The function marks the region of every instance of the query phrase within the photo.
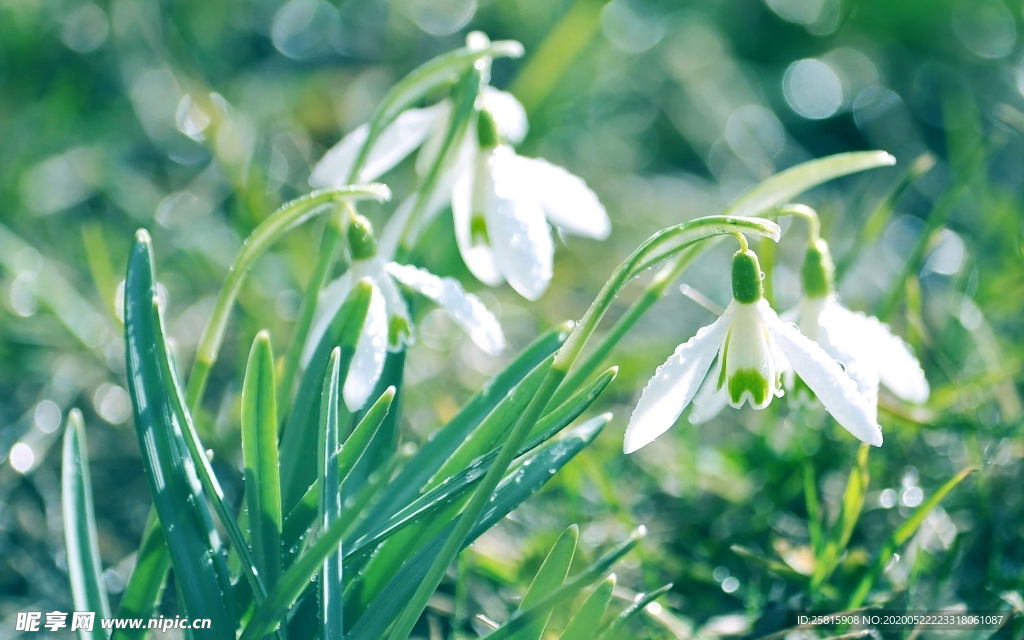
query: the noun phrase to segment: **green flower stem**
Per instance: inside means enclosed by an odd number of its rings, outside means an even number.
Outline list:
[[[749,232],[779,239],[779,227],[770,221],[754,218],[738,218],[722,216],[712,216],[691,221],[662,230],[653,235],[616,269],[580,322],[557,353],[540,386],[502,445],[496,459],[473,494],[450,536],[392,629],[388,640],[406,640],[428,601],[461,548],[467,536],[490,500],[491,496],[516,456],[518,451],[563,381],[590,336],[617,295],[638,273],[636,269],[653,251],[665,249],[670,243],[681,251],[696,241],[725,233]]]
[[[334,267],[340,242],[344,233],[348,216],[354,212],[354,208],[339,206],[331,214],[323,233],[317,261],[303,297],[293,329],[292,338],[286,353],[278,393],[279,415],[288,415],[292,389],[301,361],[302,351],[312,323],[320,291],[327,283]]]
[[[308,195],[287,203],[263,221],[247,239],[243,248],[234,262],[216,301],[213,311],[201,335],[186,392],[186,405],[193,413],[197,411],[210,370],[215,362],[222,344],[231,309],[252,266],[282,234],[311,217],[326,210],[330,205],[370,198],[382,201],[390,198],[390,191],[384,185],[372,184],[364,186],[353,186],[336,189],[315,191]]]
[[[670,247],[662,254],[666,260],[672,255],[674,247],[681,252],[694,243],[717,235],[747,233],[779,239],[780,231],[777,225],[767,220],[752,217],[744,218],[729,216],[708,216],[670,227],[656,233],[642,245],[616,269],[580,322],[559,351],[552,366],[556,369],[567,373],[580,354],[585,344],[619,292],[635,277],[643,271],[636,267],[651,264],[644,260],[652,253],[670,243]]]
[[[467,130],[475,109],[476,100],[480,90],[482,79],[480,71],[474,67],[463,78],[456,93],[455,105],[448,123],[443,144],[434,162],[420,184],[414,197],[416,198],[413,208],[400,233],[395,259],[403,262],[411,253],[418,239],[419,219],[423,214],[426,204],[430,201],[442,174],[442,168],[449,165],[451,159],[458,152],[459,146],[456,142],[461,141]]]
[[[803,219],[807,222],[809,229],[809,243],[816,243],[820,238],[820,220],[815,210],[807,205],[799,204],[786,204],[776,208],[773,214],[767,217],[788,216],[798,217]]]

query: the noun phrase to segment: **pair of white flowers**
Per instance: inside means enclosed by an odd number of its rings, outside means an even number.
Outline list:
[[[748,402],[754,409],[764,409],[774,397],[783,395],[783,378],[799,376],[838,423],[867,444],[882,446],[882,433],[877,421],[877,402],[879,382],[903,400],[920,403],[927,399],[929,390],[922,368],[906,344],[875,318],[851,311],[840,304],[833,290],[831,261],[826,243],[816,238],[810,245],[803,270],[804,294],[793,313],[781,320],[762,297],[762,274],[755,254],[744,248],[732,258],[733,299],[718,320],[698,331],[661,366],[645,388],[627,428],[623,450],[628,454],[646,445],[668,430],[692,401],[690,422],[698,425],[716,416],[727,404],[737,408]]]
[[[472,274],[490,287],[506,282],[523,297],[533,301],[543,294],[551,280],[554,248],[551,225],[573,234],[604,240],[610,232],[610,223],[604,207],[582,179],[544,160],[519,156],[512,147],[526,136],[528,126],[524,108],[511,94],[484,85],[481,90],[473,118],[457,145],[454,160],[445,168],[424,213],[428,219],[450,204],[460,253]],[[424,175],[437,159],[445,138],[453,106],[449,99],[432,106],[405,110],[385,129],[371,149],[355,183],[373,182],[417,149],[421,148],[416,163],[417,172]],[[365,124],[349,133],[316,164],[309,181],[313,187],[343,187],[369,133]],[[388,253],[396,242],[393,231],[401,227],[414,202],[415,195],[400,205],[382,243]]]

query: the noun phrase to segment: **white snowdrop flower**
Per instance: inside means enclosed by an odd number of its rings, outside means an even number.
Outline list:
[[[456,280],[437,276],[421,268],[388,261],[379,254],[370,224],[364,217],[356,215],[351,218],[347,232],[351,257],[351,263],[346,273],[330,283],[321,292],[309,337],[304,347],[302,362],[307,363],[334,317],[345,301],[355,283],[366,279],[373,289],[366,318],[343,388],[343,397],[350,411],[356,411],[364,406],[382,374],[387,350],[395,351],[410,340],[411,325],[407,306],[399,289],[400,284],[432,301],[449,314],[481,350],[494,356],[504,349],[505,341],[499,322],[478,297],[466,292]]]
[[[820,239],[813,239],[809,245],[802,270],[803,294],[796,307],[783,316],[796,322],[805,335],[815,341],[831,356],[843,364],[875,412],[876,410],[879,384],[886,386],[894,395],[906,401],[919,404],[924,403],[929,395],[929,385],[919,362],[908,345],[901,339],[891,333],[889,327],[874,317],[850,310],[841,304],[834,291],[833,265],[827,243]]]
[[[505,280],[526,299],[536,300],[546,289],[551,279],[554,245],[549,224],[569,233],[599,239],[606,239],[612,227],[604,207],[582,179],[544,160],[518,156],[512,147],[524,138],[528,127],[524,108],[511,94],[483,86],[474,116],[457,146],[451,165],[445,169],[422,213],[421,226],[451,203],[459,249],[470,271],[482,282],[495,287]],[[384,131],[368,154],[356,182],[367,182],[378,178],[417,148],[422,147],[416,163],[418,173],[425,174],[437,158],[446,135],[453,104],[447,99],[428,108],[406,110]],[[309,181],[315,188],[344,186],[369,131],[365,125],[351,132],[316,165]],[[395,233],[404,227],[416,194],[399,207],[385,231],[383,244],[390,249],[396,243]]]
[[[719,319],[700,330],[684,344],[680,345],[649,382],[631,416],[625,436],[624,451],[628,454],[650,443],[673,425],[703,384],[707,390],[695,411],[704,411],[727,404],[737,408],[747,403],[757,410],[766,407],[774,396],[782,395],[781,372],[791,366],[838,422],[860,440],[875,446],[882,445],[882,433],[874,417],[873,409],[857,389],[856,384],[837,362],[793,325],[780,320],[763,297],[762,275],[756,255],[744,247],[733,256],[732,269],[733,299]],[[708,372],[717,355],[719,365],[709,378]]]
[[[504,281],[525,298],[535,300],[542,295],[551,280],[554,245],[549,223],[569,233],[599,239],[606,239],[611,229],[607,214],[597,197],[580,178],[544,160],[519,156],[502,138],[501,130],[488,110],[483,110],[478,117],[476,136],[467,136],[456,166],[451,199],[457,241],[466,266],[482,282],[494,286]]]

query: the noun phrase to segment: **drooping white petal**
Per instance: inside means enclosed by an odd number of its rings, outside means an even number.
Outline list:
[[[733,313],[729,309],[718,320],[700,330],[684,344],[678,346],[674,353],[658,369],[645,388],[637,405],[633,411],[625,434],[624,452],[629,454],[650,443],[672,426],[693,397],[705,376],[731,325]]]
[[[830,331],[856,336],[855,340],[866,356],[870,357],[882,384],[903,400],[919,404],[927,401],[929,394],[929,385],[919,362],[908,345],[900,338],[892,334],[888,326],[880,322],[877,318],[847,309],[835,301],[824,314],[823,321],[829,324]]]
[[[360,410],[366,403],[382,374],[387,352],[388,324],[388,314],[384,298],[375,281],[369,280],[372,286],[371,296],[366,317],[343,387],[343,397],[348,408],[352,413]]]
[[[760,410],[766,407],[778,391],[779,372],[774,351],[775,347],[766,331],[762,314],[769,304],[762,297],[757,303],[746,304],[733,300],[729,306],[733,310],[734,320],[725,348],[726,381],[723,387],[732,406],[738,408],[748,401],[752,408]]]
[[[528,123],[525,109],[522,105],[512,94],[486,85],[482,90],[480,97],[480,105],[489,112],[494,119],[499,135],[510,144],[517,145],[522,142],[528,132]]]
[[[385,301],[389,323],[398,323],[408,329],[411,323],[406,302],[391,276],[386,270],[386,263],[378,256],[374,261],[374,267],[378,270],[379,276],[374,280],[380,289]],[[403,334],[397,336],[389,335],[388,348],[392,351],[398,351],[404,342],[412,336]]]
[[[769,333],[794,371],[809,387],[837,422],[859,439],[874,446],[882,446],[882,431],[873,417],[875,410],[858,390],[856,384],[835,360],[814,342],[802,335],[795,326],[781,322],[771,309],[766,306],[762,309],[764,321]]]
[[[856,384],[859,391],[864,396],[872,410],[872,418],[877,420],[877,406],[879,379],[876,366],[870,354],[870,349],[865,349],[862,337],[851,333],[847,329],[832,321],[836,316],[830,311],[839,303],[830,298],[826,300],[818,299],[819,305],[803,305],[805,309],[798,324],[801,333],[818,343],[827,354],[837,361]]]
[[[563,168],[538,158],[534,159],[517,156],[511,164],[524,175],[523,179],[540,202],[550,222],[555,226],[574,234],[602,240],[607,238],[611,230],[611,224],[605,209],[595,194],[582,179],[570,173]]]
[[[552,277],[554,246],[550,230],[541,207],[520,175],[508,161],[516,158],[510,148],[498,148],[488,159],[490,178],[486,185],[484,206],[490,244],[498,268],[505,280],[521,295],[530,300],[536,300],[544,293]]]
[[[466,266],[477,279],[490,286],[496,286],[502,283],[502,276],[498,269],[490,245],[481,238],[473,237],[472,222],[475,205],[484,206],[483,197],[474,198],[475,185],[479,182],[482,190],[487,179],[486,173],[482,174],[481,179],[477,180],[478,171],[486,171],[486,158],[478,162],[472,162],[457,175],[453,184],[451,201],[454,227],[458,246]]]
[[[478,297],[466,292],[458,281],[452,278],[441,278],[425,270],[413,266],[391,263],[386,266],[388,273],[398,281],[437,303],[439,307],[446,311],[466,332],[478,347],[489,354],[496,355],[504,349],[505,341],[499,322]]]
[[[409,109],[403,112],[378,136],[358,176],[349,182],[349,174],[367,138],[369,129],[368,125],[361,125],[348,134],[336,145],[329,150],[313,169],[309,184],[319,188],[344,186],[350,182],[363,183],[375,180],[395,166],[421,144],[435,125],[447,112],[448,104],[443,102],[423,109]]]
[[[728,397],[724,387],[718,388],[718,380],[721,374],[721,358],[719,358],[710,374],[706,376],[699,389],[692,401],[693,406],[688,418],[690,423],[695,425],[704,424],[718,415],[728,404]]]
[[[307,339],[303,347],[302,355],[300,360],[303,367],[307,365],[313,353],[338,311],[344,303],[352,288],[352,272],[347,272],[331,282],[321,290]]]

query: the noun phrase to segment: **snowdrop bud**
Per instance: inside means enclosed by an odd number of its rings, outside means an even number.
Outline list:
[[[732,262],[732,280],[733,296],[737,302],[747,304],[754,303],[762,298],[763,292],[762,274],[758,258],[754,252],[747,250],[741,250],[734,254]]]
[[[377,255],[377,246],[373,234],[372,224],[363,216],[355,214],[351,216],[347,233],[351,256],[354,261],[370,259]]]
[[[494,118],[488,110],[482,109],[479,113],[477,128],[478,141],[481,149],[491,149],[497,146],[501,143],[500,135]]]
[[[824,298],[831,294],[834,286],[834,266],[828,245],[824,240],[818,239],[809,243],[801,271],[801,277],[805,298]]]

